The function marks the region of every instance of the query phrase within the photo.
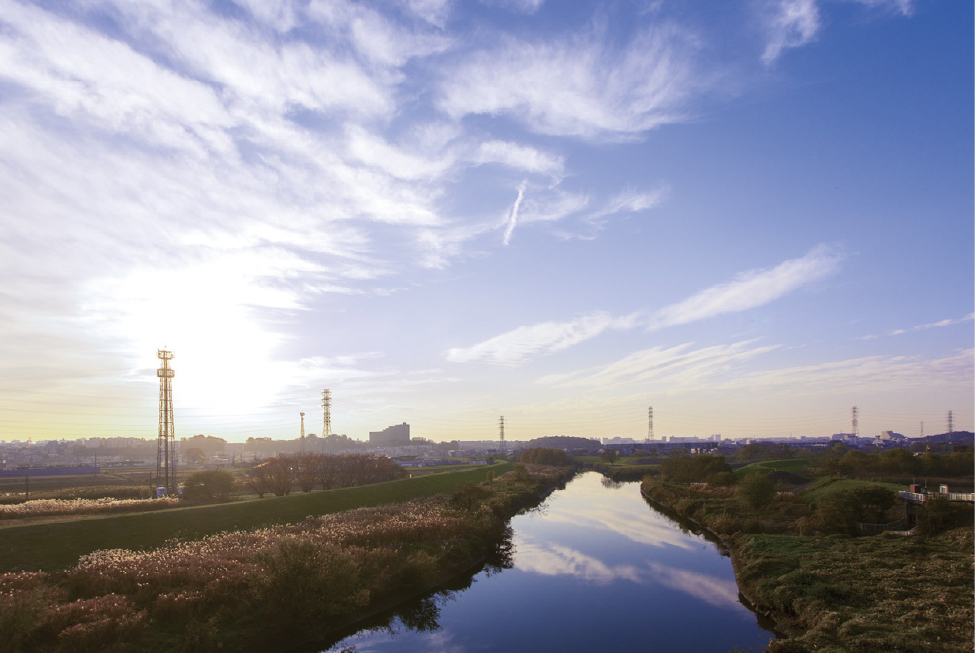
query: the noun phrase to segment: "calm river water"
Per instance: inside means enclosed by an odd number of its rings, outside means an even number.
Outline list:
[[[441,591],[410,604],[337,643],[328,651],[364,653],[376,651],[431,653],[606,651],[699,652],[762,651],[771,634],[758,625],[755,614],[740,603],[730,561],[704,537],[683,531],[679,524],[657,512],[641,496],[638,483],[615,484],[593,471],[579,475],[549,497],[541,507],[512,519],[510,545],[493,564]]]

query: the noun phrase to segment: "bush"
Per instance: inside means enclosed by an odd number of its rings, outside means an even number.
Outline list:
[[[723,472],[732,472],[730,467],[723,456],[701,455],[691,456],[679,455],[666,459],[661,466],[661,473],[669,480],[676,483],[684,483],[703,482]]]
[[[736,493],[739,499],[751,508],[759,509],[769,504],[775,496],[775,491],[774,482],[768,476],[760,474],[751,474],[743,479],[738,483]]]
[[[193,502],[201,502],[228,501],[234,485],[234,476],[225,470],[206,470],[191,474],[184,483],[183,499]]]

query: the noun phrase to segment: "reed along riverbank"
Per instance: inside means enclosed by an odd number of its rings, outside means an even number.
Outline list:
[[[9,651],[98,651],[287,650],[310,645],[373,611],[429,589],[445,579],[477,564],[504,535],[507,520],[521,508],[533,504],[572,473],[568,469],[520,467],[494,480],[459,487],[449,494],[378,507],[362,508],[254,530],[222,532],[196,540],[171,542],[151,551],[110,550],[91,553],[74,566],[55,572],[24,572],[0,575],[0,637]]]
[[[962,523],[933,534],[856,536],[832,533],[820,520],[823,515],[799,495],[781,492],[760,507],[745,505],[731,488],[696,484],[692,486],[669,483],[650,477],[641,484],[645,497],[714,533],[730,551],[740,591],[758,611],[772,618],[788,639],[773,641],[769,650],[778,653],[886,651],[892,653],[970,653],[973,649],[973,536],[970,511]]]

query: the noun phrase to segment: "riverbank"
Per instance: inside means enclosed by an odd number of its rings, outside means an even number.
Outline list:
[[[172,541],[152,551],[111,550],[95,552],[64,571],[15,573],[0,576],[0,636],[10,651],[141,650],[166,651],[207,650],[287,650],[313,643],[402,597],[415,595],[478,563],[504,535],[507,520],[520,508],[537,502],[544,492],[568,478],[569,470],[529,470],[519,468],[492,481],[458,487],[452,494],[310,518],[298,523],[244,531],[226,532],[191,541]]]
[[[789,639],[774,641],[769,650],[784,653],[863,651],[969,653],[973,648],[973,601],[972,597],[973,537],[970,524],[935,535],[906,537],[889,534],[867,537],[816,534],[810,527],[810,507],[792,495],[784,494],[760,510],[738,505],[731,490],[700,485],[695,488],[649,480],[641,486],[647,498],[706,529],[721,540],[731,556],[740,591],[760,613],[769,616]]]
[[[510,462],[349,488],[238,500],[224,503],[172,508],[153,512],[79,517],[35,518],[18,523],[0,520],[0,573],[15,571],[54,571],[75,565],[81,556],[97,550],[112,549],[145,550],[155,548],[172,539],[193,540],[229,530],[246,530],[300,521],[309,516],[329,514],[355,508],[377,506],[445,493],[449,494],[462,485],[483,482],[490,476],[499,476],[515,468]]]

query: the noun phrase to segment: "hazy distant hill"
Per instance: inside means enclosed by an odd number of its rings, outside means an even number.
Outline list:
[[[526,445],[526,448],[536,448],[540,447],[560,449],[589,449],[602,447],[600,442],[593,439],[571,436],[547,436],[530,440]]]

